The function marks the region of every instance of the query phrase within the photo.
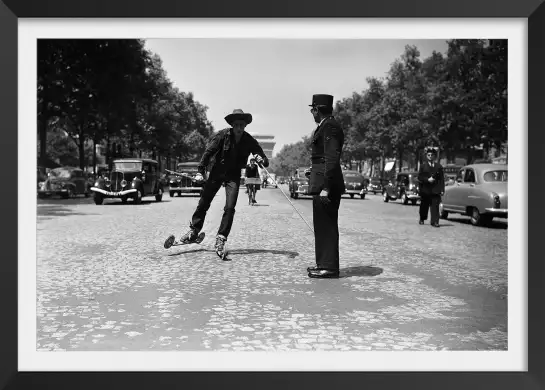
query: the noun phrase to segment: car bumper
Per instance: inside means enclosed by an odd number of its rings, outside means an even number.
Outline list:
[[[356,189],[346,189],[345,192],[347,194],[355,194],[362,195],[367,193],[367,191],[363,189],[360,190]]]
[[[169,190],[175,192],[199,192],[201,191],[203,187],[170,187]]]
[[[101,194],[105,197],[118,197],[127,196],[131,194],[135,194],[137,190],[138,189],[132,189],[116,192],[108,191],[95,187],[91,187],[91,191],[93,191]]]
[[[308,188],[297,188],[295,191],[295,193],[304,195],[308,195]]]
[[[421,198],[419,194],[409,193],[407,194],[406,195],[409,200],[419,200]]]
[[[507,218],[508,216],[508,209],[487,208],[486,208],[484,209],[485,213],[485,214],[502,218]]]

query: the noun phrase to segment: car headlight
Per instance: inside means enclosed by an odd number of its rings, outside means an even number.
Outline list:
[[[124,178],[121,182],[121,186],[124,187],[127,185],[127,182]]]
[[[494,204],[494,208],[499,208],[501,207],[501,203],[499,195],[497,193],[493,193],[491,194],[493,199]]]
[[[97,180],[94,184],[95,187],[98,187],[99,186],[99,182]]]
[[[175,181],[174,180],[170,180],[170,183],[174,183]]]

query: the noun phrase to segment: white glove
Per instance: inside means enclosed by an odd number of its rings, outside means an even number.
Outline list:
[[[256,161],[258,164],[262,164],[264,160],[263,159],[260,155],[256,155],[255,157]]]
[[[204,179],[203,175],[201,173],[197,173],[195,176],[195,180],[198,181],[203,181]]]

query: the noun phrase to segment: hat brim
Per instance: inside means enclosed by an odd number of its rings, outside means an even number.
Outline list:
[[[235,114],[230,114],[225,117],[226,122],[231,126],[233,122],[237,120],[242,120],[247,123],[245,124],[250,124],[252,121],[252,115],[248,113],[240,114],[242,113],[239,113]]]

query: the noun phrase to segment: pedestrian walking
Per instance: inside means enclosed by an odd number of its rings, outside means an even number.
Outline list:
[[[418,180],[420,184],[420,196],[421,198],[419,212],[419,224],[423,225],[428,216],[428,211],[430,208],[431,214],[431,226],[435,227],[439,227],[439,206],[441,198],[445,191],[445,187],[444,170],[440,163],[436,162],[437,152],[434,148],[429,147],[425,150],[426,156],[426,160],[419,169]]]
[[[333,96],[324,94],[317,94],[312,97],[311,112],[315,121],[318,125],[312,136],[311,166],[310,171],[305,173],[309,176],[309,192],[313,197],[313,219],[315,239],[315,245],[316,267],[307,268],[309,278],[339,278],[339,243],[338,212],[342,195],[345,189],[340,159],[344,142],[344,134],[340,125],[332,115],[333,109]]]
[[[258,167],[256,163],[256,159],[252,157],[249,163],[246,167],[245,173],[245,177],[248,178],[259,179],[259,172]],[[251,200],[252,204],[257,203],[255,198],[256,194],[259,189],[259,184],[246,184],[248,192],[251,196]]]
[[[225,188],[226,200],[223,215],[217,234],[215,248],[217,254],[223,258],[225,251],[224,247],[230,232],[233,223],[240,183],[241,170],[245,167],[250,154],[254,154],[257,163],[261,164],[266,168],[270,163],[257,140],[244,130],[252,121],[252,115],[244,112],[240,109],[236,109],[224,118],[230,126],[216,133],[209,142],[198,166],[198,173],[194,178],[199,181],[204,180],[205,170],[211,164],[210,172],[203,189],[199,202],[191,220],[189,229],[179,240],[184,243],[191,243],[196,240],[204,224],[206,215],[212,201],[223,184]]]

